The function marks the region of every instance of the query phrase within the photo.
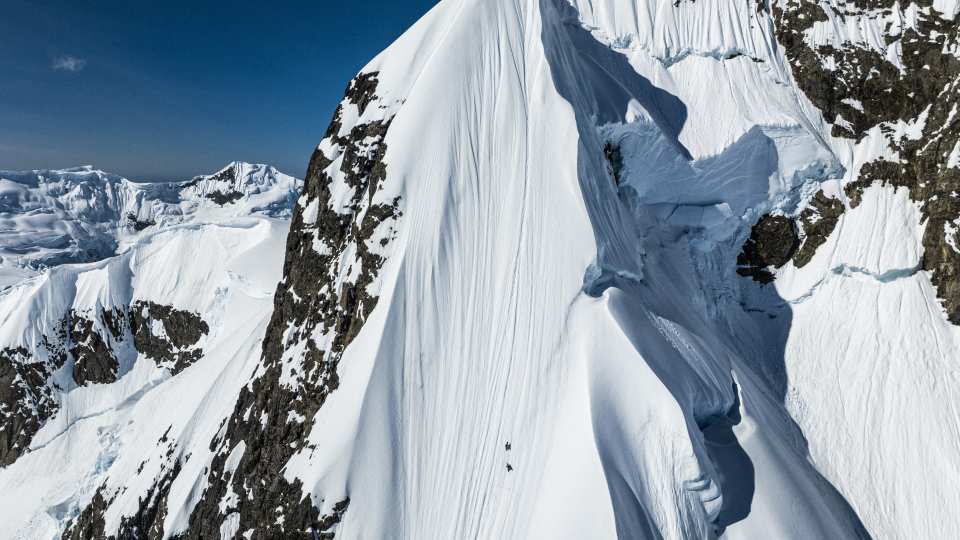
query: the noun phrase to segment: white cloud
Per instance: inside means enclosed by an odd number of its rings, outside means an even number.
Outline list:
[[[83,59],[67,55],[68,56],[60,56],[54,59],[52,65],[52,69],[61,71],[78,72],[82,70],[86,65],[87,61]]]

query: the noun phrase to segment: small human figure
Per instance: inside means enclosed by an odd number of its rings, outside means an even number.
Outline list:
[[[513,471],[513,467],[508,463],[506,466],[506,468],[508,472],[512,472]]]
[[[512,447],[511,443],[510,442],[506,442],[505,446],[505,450],[508,451],[510,451]]]

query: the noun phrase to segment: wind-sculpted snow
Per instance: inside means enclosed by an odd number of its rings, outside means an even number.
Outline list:
[[[950,538],[958,535],[958,332],[951,323],[951,253],[958,253],[951,189],[955,167],[955,2],[729,2],[725,0],[444,0],[354,78],[311,160],[284,245],[285,224],[264,215],[257,190],[237,179],[257,174],[241,165],[178,187],[175,200],[203,220],[146,211],[127,215],[121,255],[89,264],[57,266],[0,294],[0,381],[15,380],[12,392],[0,393],[0,408],[21,431],[0,443],[11,464],[0,470],[0,536],[83,538],[851,538]]]
[[[234,216],[258,214],[287,218],[300,189],[299,181],[265,165],[254,165],[236,162],[211,176],[199,176],[188,182],[172,183],[138,183],[88,167],[60,170],[16,171],[0,171],[0,286],[7,286],[46,268],[68,263],[91,262],[107,258],[123,250],[143,235],[172,224],[211,221]]]
[[[8,287],[0,295],[0,343],[4,344],[0,373],[0,446],[3,519],[0,537],[58,537],[70,521],[69,535],[81,538],[163,536],[167,521],[185,502],[168,496],[184,470],[198,478],[197,461],[208,457],[192,446],[184,432],[194,430],[202,448],[207,447],[252,368],[250,352],[262,337],[271,292],[280,275],[282,239],[287,227],[282,204],[297,181],[278,182],[267,167],[238,165],[224,170],[241,172],[232,189],[245,191],[241,200],[222,209],[189,194],[181,196],[181,214],[154,215],[156,222],[144,231],[122,237],[127,244],[122,254],[91,263],[58,265]],[[210,401],[219,391],[226,394],[220,413]],[[203,408],[215,416],[207,421],[196,417]],[[202,177],[191,187],[204,187]]]

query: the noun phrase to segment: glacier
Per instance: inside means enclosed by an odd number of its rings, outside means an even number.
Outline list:
[[[0,477],[0,538],[84,538],[948,538],[960,536],[960,448],[960,334],[956,325],[957,226],[958,44],[956,2],[581,0],[443,0],[351,81],[302,183],[266,167],[238,164],[188,183],[144,187],[92,169],[0,174],[0,253],[5,274],[0,300],[0,381],[12,380],[0,400],[7,452]],[[76,186],[79,178],[101,187],[96,196]]]
[[[126,249],[160,227],[185,222],[214,222],[222,219],[254,213],[280,218],[288,217],[300,187],[297,180],[266,165],[234,162],[213,174],[181,182],[137,182],[87,166],[63,170],[0,171],[0,287],[12,284],[43,269],[69,263],[91,262],[104,259]]]

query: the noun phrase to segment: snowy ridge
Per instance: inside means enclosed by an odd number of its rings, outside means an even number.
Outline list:
[[[302,182],[264,165],[234,163],[215,174],[179,184],[139,184],[89,167],[59,171],[4,172],[4,215],[12,229],[4,237],[6,253],[15,252],[25,268],[7,266],[11,258],[4,256],[5,273],[13,278],[0,295],[0,377],[4,377],[0,397],[0,459],[7,468],[0,472],[5,485],[29,485],[30,494],[12,491],[2,504],[17,515],[5,517],[0,537],[47,537],[58,534],[89,502],[115,464],[134,461],[124,478],[150,485],[158,474],[177,463],[174,449],[151,460],[148,455],[166,428],[196,429],[207,446],[226,410],[195,427],[197,407],[226,366],[236,364],[220,382],[235,381],[225,403],[235,398],[238,386],[249,374],[246,351],[258,349],[271,298],[280,270],[283,241],[291,212]],[[25,483],[15,478],[48,461],[49,456],[69,454],[56,473]],[[185,390],[176,376],[187,369],[193,390]],[[139,416],[137,436],[123,431]],[[228,200],[213,200],[212,193],[231,195]],[[159,413],[156,403],[177,402],[179,407],[164,405]],[[187,439],[178,435],[184,449],[191,447]]]
[[[29,451],[0,473],[1,483],[22,488],[5,492],[2,503],[6,513],[0,536],[41,538],[59,535],[67,521],[76,517],[108,476],[122,479],[136,491],[138,482],[144,490],[183,456],[207,447],[242,383],[251,373],[270,306],[272,289],[279,278],[281,252],[287,227],[283,220],[255,216],[216,224],[185,224],[146,237],[123,254],[97,263],[59,266],[4,292],[0,298],[0,337],[5,346],[26,348],[34,362],[43,358],[53,375],[48,383],[57,403],[57,411],[31,439]],[[174,368],[131,334],[111,338],[99,314],[112,311],[118,313],[147,304],[168,306],[181,312],[201,314],[206,332],[192,348],[204,351],[200,359],[180,376]],[[95,331],[110,343],[119,363],[112,380],[83,385],[76,383],[78,361],[73,353],[57,359],[48,346],[65,317],[93,319]],[[175,330],[171,319],[153,319],[154,333]],[[38,478],[34,472],[39,465],[47,472]],[[129,507],[118,506],[116,512],[130,512]],[[107,526],[119,527],[119,516]]]
[[[137,237],[121,255],[100,262],[60,266],[0,294],[0,328],[15,375],[20,423],[34,430],[29,449],[0,471],[1,536],[84,538],[614,538],[667,539],[948,538],[960,535],[958,477],[960,330],[950,323],[952,260],[929,233],[952,235],[956,78],[947,25],[955,2],[862,9],[854,2],[752,2],[647,0],[445,0],[351,80],[329,129],[314,153],[283,244],[284,223],[262,215],[231,215],[234,196],[256,200],[262,169],[238,164],[180,187],[178,205],[208,205],[210,221],[182,223]],[[911,46],[937,60],[919,97],[906,93],[918,71]],[[863,91],[874,66],[897,100]],[[902,34],[900,66],[888,54],[895,23]],[[67,353],[51,345],[68,311]],[[904,172],[918,162],[937,175],[913,179]],[[836,96],[823,77],[841,80],[846,92]],[[61,468],[30,482],[51,461]],[[29,386],[40,372],[50,384]]]
[[[244,215],[248,213],[260,213],[273,217],[289,217],[291,209],[299,193],[301,185],[298,180],[282,173],[268,165],[233,162],[214,174],[196,177],[180,186],[180,196],[182,201],[192,201],[193,207],[184,212],[196,212],[198,208],[222,207],[234,202],[238,205],[231,211],[236,215]]]
[[[178,223],[213,221],[224,217],[257,214],[287,218],[300,188],[299,181],[265,165],[254,165],[236,162],[213,175],[198,177],[189,182],[173,183],[140,183],[88,167],[60,170],[0,171],[0,285],[8,285],[43,268],[71,262],[91,262],[109,257],[137,239],[144,231],[151,232],[157,228]]]

